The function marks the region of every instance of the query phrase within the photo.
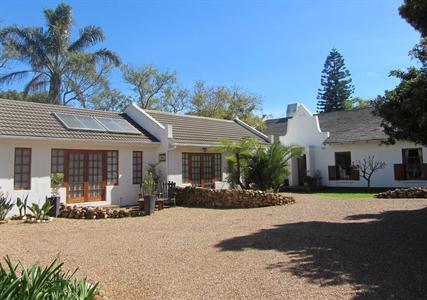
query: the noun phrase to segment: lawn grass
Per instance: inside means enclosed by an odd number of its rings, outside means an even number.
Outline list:
[[[316,192],[313,192],[312,194],[325,197],[346,198],[374,198],[375,195],[381,192],[385,192],[385,189],[370,189],[362,188],[358,189],[350,188],[325,188],[320,191]]]

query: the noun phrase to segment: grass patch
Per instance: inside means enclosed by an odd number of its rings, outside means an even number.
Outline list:
[[[374,198],[375,195],[381,192],[385,192],[385,189],[370,189],[362,188],[358,189],[350,188],[325,188],[320,191],[316,192],[313,192],[312,194],[325,197],[342,198]]]

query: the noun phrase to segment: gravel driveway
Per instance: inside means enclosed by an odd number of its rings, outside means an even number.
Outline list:
[[[150,217],[100,220],[76,220],[58,219],[48,224],[23,224],[15,222],[0,226],[0,256],[9,255],[27,264],[37,261],[48,263],[57,255],[65,262],[65,268],[72,269],[79,267],[78,276],[86,276],[91,280],[100,282],[103,289],[110,299],[242,299],[246,298],[275,299],[339,299],[362,298],[425,298],[427,293],[427,200],[329,199],[311,195],[295,195],[297,203],[293,205],[252,209],[219,210],[176,207],[163,210]]]

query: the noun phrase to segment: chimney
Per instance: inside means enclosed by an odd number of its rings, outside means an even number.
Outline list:
[[[292,103],[294,104],[289,104],[287,107],[286,117],[288,118],[292,118],[295,114],[297,109],[298,104],[296,103]]]

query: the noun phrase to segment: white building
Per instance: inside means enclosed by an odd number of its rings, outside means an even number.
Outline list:
[[[294,186],[303,185],[305,176],[315,176],[320,175],[322,185],[334,187],[366,187],[366,181],[360,177],[359,171],[352,168],[353,162],[372,156],[386,163],[386,167],[373,175],[371,183],[371,187],[398,187],[427,186],[427,148],[408,142],[400,141],[393,145],[383,144],[388,139],[381,128],[381,119],[373,115],[371,109],[366,109],[313,114],[303,104],[293,104],[288,107],[286,118],[266,120],[266,134],[279,141],[284,145],[298,145],[304,147],[305,153],[301,158],[292,160],[292,174],[289,179],[289,185]]]
[[[135,104],[130,105],[123,114],[113,112],[97,111],[60,106],[0,99],[0,190],[13,198],[29,196],[29,202],[43,203],[46,196],[51,196],[51,179],[54,174],[64,180],[59,190],[62,202],[69,204],[77,203],[95,205],[122,205],[135,204],[139,196],[143,174],[151,164],[156,164],[164,179],[174,181],[178,184],[190,184],[207,187],[226,188],[225,173],[226,168],[224,155],[213,150],[218,146],[218,139],[222,138],[237,141],[244,137],[252,137],[263,143],[268,144],[268,137],[238,120],[223,120],[142,110]]]

